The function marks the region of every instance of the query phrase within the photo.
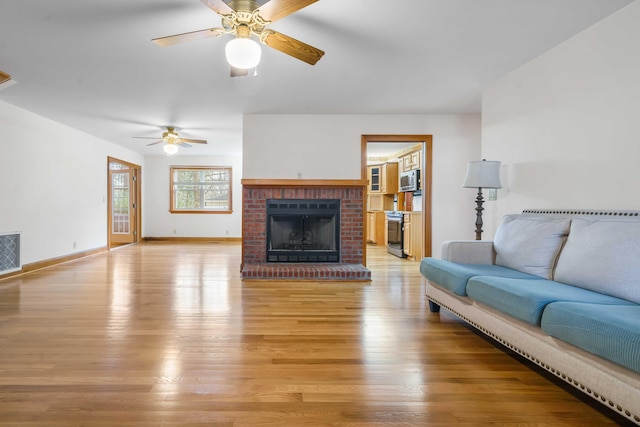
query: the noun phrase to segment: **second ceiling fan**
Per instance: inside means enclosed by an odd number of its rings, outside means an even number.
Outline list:
[[[260,46],[251,37],[256,37],[261,43],[309,64],[314,65],[325,53],[321,50],[280,33],[266,28],[268,24],[291,14],[319,0],[200,0],[220,16],[222,21],[222,28],[212,28],[153,39],[154,43],[161,46],[167,46],[197,39],[215,37],[230,34],[236,37],[226,45],[226,56],[231,68],[231,76],[237,76],[248,75],[248,71],[256,67],[259,62],[261,53]]]
[[[161,143],[165,143],[163,150],[169,156],[177,153],[179,146],[185,147],[187,148],[191,146],[190,143],[203,144],[207,144],[206,140],[183,138],[179,136],[174,127],[167,127],[159,140],[157,137],[143,137],[137,136],[133,138],[148,139],[156,139],[157,141],[147,144],[147,146],[155,145]]]

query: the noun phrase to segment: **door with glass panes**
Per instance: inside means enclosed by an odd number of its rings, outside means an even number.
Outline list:
[[[109,247],[137,242],[138,240],[139,216],[139,186],[138,184],[139,166],[120,161],[109,157],[109,175],[108,179],[109,189],[108,217]]]

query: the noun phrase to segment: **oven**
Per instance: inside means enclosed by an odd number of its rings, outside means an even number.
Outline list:
[[[402,258],[407,257],[403,250],[404,244],[404,233],[403,216],[402,212],[390,211],[386,212],[387,222],[387,249],[389,253]]]

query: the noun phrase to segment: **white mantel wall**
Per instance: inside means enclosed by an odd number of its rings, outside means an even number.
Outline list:
[[[482,152],[484,158],[503,161],[502,178],[504,189],[498,190],[498,200],[486,213],[485,222],[491,235],[503,214],[519,212],[527,208],[640,209],[640,181],[638,170],[640,163],[640,134],[637,129],[640,117],[640,2],[637,1],[487,87],[483,94]]]
[[[442,241],[450,239],[475,239],[475,192],[461,187],[468,161],[478,159],[480,154],[480,115],[261,115],[244,115],[243,144],[243,178],[268,179],[296,179],[300,173],[302,179],[361,179],[361,135],[366,134],[433,134],[432,230],[432,255],[439,257]]]
[[[22,265],[64,256],[77,252],[107,247],[107,158],[110,156],[143,166],[144,158],[139,154],[122,147],[94,137],[1,101],[0,103],[0,232],[21,232],[21,257]]]

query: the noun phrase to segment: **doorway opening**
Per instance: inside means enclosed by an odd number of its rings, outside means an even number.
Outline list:
[[[140,233],[141,227],[141,183],[140,179],[141,170],[140,166],[117,159],[108,156],[108,237],[107,244],[109,249],[128,244],[139,243],[141,239]]]
[[[432,223],[431,206],[432,188],[431,184],[432,178],[432,135],[361,135],[361,175],[364,180],[368,180],[368,161],[371,157],[368,148],[374,151],[374,144],[388,146],[401,155],[406,152],[405,147],[418,147],[419,154],[418,159],[418,164],[413,166],[419,169],[421,188],[419,194],[419,205],[411,206],[412,196],[419,193],[404,193],[398,192],[392,208],[385,208],[381,210],[401,212],[412,209],[421,211],[420,220],[420,231],[419,236],[421,243],[418,251],[414,255],[415,260],[430,256],[432,252]],[[367,228],[375,225],[370,221],[365,221],[365,235],[367,235]],[[366,260],[367,240],[365,236],[363,247]],[[364,217],[368,219],[368,211],[365,205]],[[387,236],[383,236],[383,244],[386,244]],[[382,161],[385,159],[379,158],[375,161]],[[386,227],[380,228],[386,231]]]

